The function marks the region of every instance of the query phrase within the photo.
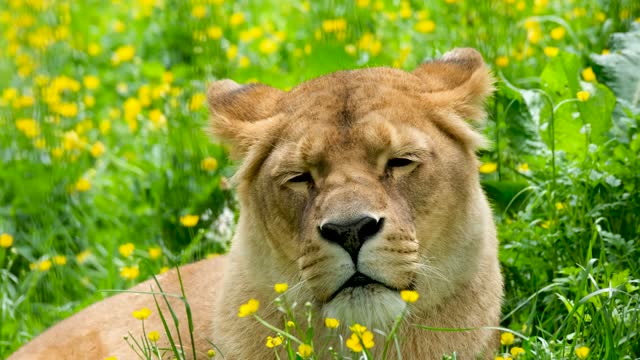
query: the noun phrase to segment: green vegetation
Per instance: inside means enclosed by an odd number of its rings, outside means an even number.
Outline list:
[[[220,78],[231,78],[240,83],[258,81],[286,89],[315,76],[342,69],[384,65],[409,69],[456,46],[472,46],[483,54],[499,80],[497,94],[490,103],[486,134],[494,146],[481,154],[483,183],[495,206],[506,285],[503,325],[522,336],[503,335],[501,353],[513,352],[519,359],[634,359],[640,357],[640,92],[640,5],[634,1],[583,1],[509,0],[490,2],[447,0],[425,5],[419,1],[360,0],[347,4],[340,1],[221,1],[134,0],[128,1],[0,0],[0,307],[0,359],[50,325],[107,295],[102,289],[124,289],[171,266],[222,253],[227,249],[236,205],[227,180],[233,173],[223,147],[210,142],[206,134],[205,83]]]

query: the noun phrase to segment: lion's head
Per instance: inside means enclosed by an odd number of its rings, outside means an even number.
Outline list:
[[[242,215],[239,232],[249,241],[256,266],[263,266],[266,282],[287,279],[300,284],[294,288],[302,296],[321,304],[325,315],[374,323],[389,323],[404,306],[398,292],[405,289],[417,289],[427,301],[416,306],[430,307],[452,292],[478,269],[477,253],[484,251],[478,239],[491,229],[488,209],[478,182],[475,150],[484,140],[467,120],[481,121],[484,117],[483,102],[492,90],[492,79],[480,55],[473,49],[455,49],[438,60],[424,64],[411,73],[391,68],[375,68],[338,72],[308,81],[287,92],[259,84],[241,86],[230,80],[214,82],[208,92],[214,132],[232,145],[232,153],[243,160],[237,174]]]

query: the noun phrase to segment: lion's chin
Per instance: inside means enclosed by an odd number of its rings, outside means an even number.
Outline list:
[[[362,286],[345,288],[341,291],[330,301],[323,306],[323,316],[338,319],[343,323],[349,325],[356,323],[367,326],[371,328],[385,329],[389,329],[398,315],[402,312],[406,305],[400,297],[398,292],[379,284],[371,284]]]

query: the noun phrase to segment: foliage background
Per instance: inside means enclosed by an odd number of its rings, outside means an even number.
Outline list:
[[[531,358],[572,358],[578,346],[589,346],[592,358],[640,358],[639,252],[640,202],[639,187],[640,10],[634,1],[617,0],[552,2],[543,0],[464,1],[454,0],[424,2],[387,0],[311,1],[138,0],[124,1],[0,0],[0,212],[0,358],[8,354],[53,323],[106,296],[100,289],[123,289],[170,266],[222,253],[227,249],[237,204],[226,180],[234,173],[224,148],[206,138],[205,84],[218,78],[231,78],[240,83],[257,81],[287,89],[307,79],[336,70],[373,66],[393,66],[408,70],[457,46],[475,46],[495,70],[499,90],[488,106],[491,114],[485,130],[494,147],[481,153],[484,186],[494,204],[501,242],[501,260],[507,283],[503,325],[524,335],[515,342]]]

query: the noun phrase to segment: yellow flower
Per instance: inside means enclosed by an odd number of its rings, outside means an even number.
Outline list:
[[[181,217],[180,218],[180,222],[183,226],[188,227],[192,227],[196,226],[199,220],[199,216],[197,215],[185,215]]]
[[[99,78],[95,76],[91,75],[90,75],[83,77],[83,83],[86,88],[91,90],[95,89],[99,86],[100,82]]]
[[[340,323],[339,320],[338,320],[334,318],[325,318],[325,326],[328,328],[334,329],[338,327]]]
[[[486,162],[488,163],[483,163],[479,168],[480,173],[485,174],[489,174],[495,172],[497,169],[497,164],[493,162]]]
[[[88,108],[92,108],[95,104],[95,99],[94,97],[90,95],[86,95],[83,99],[83,101],[86,107]]]
[[[527,172],[529,171],[529,167],[528,163],[523,163],[519,165],[518,164],[517,170],[520,172]]]
[[[238,49],[237,45],[230,45],[226,51],[226,55],[228,60],[232,60],[233,59],[237,56],[238,50]]]
[[[283,340],[284,339],[280,336],[273,337],[269,336],[267,337],[266,346],[269,348],[273,348],[278,346],[282,344]]]
[[[159,340],[160,336],[159,332],[154,330],[152,331],[150,331],[147,336],[150,341],[152,342],[156,342]]]
[[[125,45],[118,48],[117,48],[113,55],[111,59],[113,64],[116,65],[120,64],[120,63],[132,60],[135,55],[135,48],[131,45]]]
[[[525,351],[524,349],[520,347],[516,347],[514,346],[510,351],[511,355],[515,358],[517,358],[521,355],[525,353]]]
[[[159,110],[158,109],[154,109],[150,111],[149,116],[150,121],[151,121],[156,128],[164,127],[166,124],[166,118],[163,113]]]
[[[223,32],[221,28],[217,26],[212,26],[207,29],[207,33],[208,37],[214,40],[217,40],[221,38],[223,34]]]
[[[42,272],[48,271],[51,268],[52,264],[51,260],[47,259],[45,259],[38,264],[38,270]]]
[[[76,255],[76,260],[79,264],[83,264],[89,257],[91,255],[91,251],[89,250],[85,250]]]
[[[206,171],[213,171],[218,168],[218,163],[216,159],[212,157],[207,157],[201,161],[201,169],[202,169]]]
[[[124,32],[125,28],[125,24],[123,22],[119,20],[115,20],[112,24],[112,30],[117,33],[119,33]]]
[[[596,80],[596,76],[592,68],[590,67],[586,67],[582,72],[582,76],[585,81],[590,82]]]
[[[583,346],[582,346],[575,349],[575,353],[578,358],[582,360],[586,359],[588,356],[590,351],[589,347]]]
[[[350,330],[358,335],[360,335],[367,330],[367,328],[357,323],[349,327]]]
[[[244,68],[248,67],[251,63],[250,59],[246,56],[241,56],[238,61],[238,62],[240,68]]]
[[[561,26],[558,26],[551,30],[551,31],[550,35],[552,39],[556,40],[560,40],[565,37],[566,32],[565,28]]]
[[[169,268],[166,266],[164,266],[160,268],[159,273],[159,274],[163,274],[167,272],[168,270],[169,272]]]
[[[27,138],[33,138],[39,135],[40,131],[38,123],[34,119],[28,118],[21,118],[16,120],[16,128],[24,134]]]
[[[4,248],[8,248],[12,246],[13,242],[13,236],[7,233],[4,233],[0,235],[0,247]]]
[[[202,93],[194,93],[190,99],[189,104],[189,110],[194,111],[196,111],[200,109],[204,104],[206,100],[206,95]]]
[[[292,321],[287,321],[287,322],[286,326],[290,328],[294,328],[295,327],[295,323]]]
[[[94,43],[90,43],[87,48],[87,52],[90,56],[94,56],[98,55],[101,51],[101,48],[99,44]]]
[[[346,340],[346,344],[348,348],[357,353],[362,352],[366,348],[368,349],[373,347],[375,344],[373,340],[373,334],[369,331],[364,330],[363,332],[359,333],[354,332],[349,339]]]
[[[313,347],[307,344],[300,344],[298,348],[298,353],[302,358],[306,358],[310,356],[313,352]]]
[[[278,50],[278,45],[272,40],[267,38],[262,40],[259,45],[259,51],[263,54],[268,55],[273,53]]]
[[[67,259],[66,256],[62,255],[57,255],[53,257],[53,261],[56,265],[60,265],[61,266],[66,264],[67,263]]]
[[[117,357],[115,356],[111,356],[104,358],[104,360],[117,360]]]
[[[81,178],[76,182],[74,186],[76,191],[81,192],[85,192],[91,189],[91,183],[85,178]]]
[[[229,20],[229,24],[234,27],[241,24],[245,21],[244,14],[239,12],[232,14]]]
[[[97,158],[103,155],[105,151],[105,147],[103,143],[99,141],[97,141],[97,142],[93,144],[90,150],[91,153],[93,157]]]
[[[146,320],[152,313],[153,312],[149,309],[145,307],[141,308],[132,312],[132,316],[136,319],[141,320]]]
[[[286,292],[288,288],[288,284],[286,283],[278,283],[274,285],[274,290],[278,293],[282,293]]]
[[[528,30],[527,34],[527,38],[530,43],[535,44],[539,43],[542,37],[542,34],[539,28],[533,28]]]
[[[148,249],[148,251],[149,257],[152,259],[156,259],[160,257],[162,254],[162,249],[159,247],[152,247]]]
[[[357,0],[356,2],[356,6],[360,8],[365,8],[369,6],[370,2],[370,0]]]
[[[500,338],[501,345],[508,346],[512,344],[513,344],[514,340],[515,339],[513,334],[509,332],[502,332]]]
[[[129,242],[119,246],[118,250],[121,255],[126,258],[132,255],[135,249],[135,245],[134,244]]]
[[[210,349],[207,351],[207,355],[209,358],[213,358],[215,355],[216,354],[214,349]]]
[[[435,31],[436,25],[432,20],[422,20],[415,24],[415,30],[421,33],[431,33]]]
[[[258,311],[259,307],[259,301],[255,299],[251,299],[246,303],[241,305],[239,309],[238,316],[239,317],[246,317],[252,315]]]
[[[560,202],[556,202],[555,205],[556,209],[558,210],[562,210],[566,209],[566,205],[564,203]]]
[[[194,18],[200,19],[205,17],[207,13],[207,10],[205,6],[203,5],[197,5],[192,8],[192,12],[191,13]]]
[[[417,291],[409,290],[402,290],[400,293],[401,299],[407,303],[412,303],[416,302],[419,298],[419,295]]]
[[[496,356],[494,360],[505,360],[505,358],[501,356]]]
[[[582,102],[586,102],[590,97],[590,93],[587,91],[583,91],[585,90],[577,92],[576,96],[578,100]]]
[[[122,268],[120,272],[120,276],[124,279],[128,280],[132,280],[136,279],[139,275],[139,270],[138,266],[134,266],[128,267],[126,266]]]
[[[555,47],[545,47],[544,50],[543,49],[545,55],[549,57],[554,57],[558,55],[559,53],[559,48]]]
[[[509,65],[509,58],[506,56],[498,56],[500,57],[496,58],[495,62],[498,67],[503,68]]]

